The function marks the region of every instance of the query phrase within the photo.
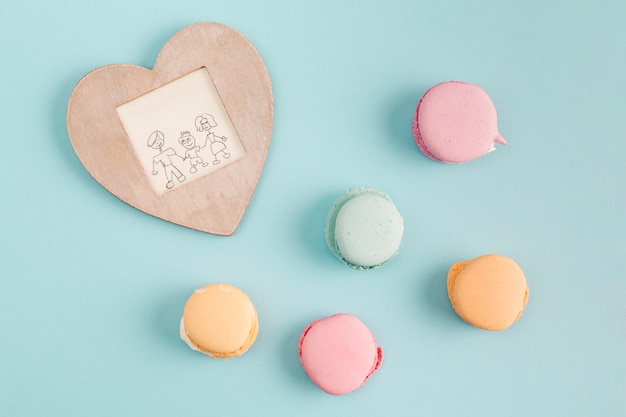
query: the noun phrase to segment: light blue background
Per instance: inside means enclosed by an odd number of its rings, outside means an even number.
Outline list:
[[[528,2],[350,1],[296,2],[218,1],[34,1],[0,5],[0,120],[2,124],[0,332],[0,416],[202,416],[213,415],[510,416],[623,416],[626,412],[626,220],[626,3],[622,1]],[[127,63],[151,67],[164,43],[182,27],[198,21],[216,21],[235,27],[256,45],[271,75],[275,100],[275,125],[265,169],[244,219],[232,238],[208,235],[158,220],[125,205],[98,185],[78,162],[65,131],[65,105],[74,86],[85,73],[104,64]],[[489,93],[498,108],[500,131],[509,143],[487,157],[453,167],[428,160],[416,148],[409,128],[416,103],[429,86],[451,78],[479,84]],[[327,210],[339,193],[352,186],[377,186],[391,195],[405,219],[405,234],[399,257],[378,270],[363,272],[345,268],[325,247],[322,231]],[[384,364],[362,389],[343,397],[331,397],[315,387],[301,369],[295,350],[299,334],[312,319],[339,312],[353,313],[369,326],[386,352]],[[456,317],[447,300],[444,277],[452,262],[494,252],[510,256],[524,268],[530,288],[530,300],[522,319],[505,332],[491,333],[472,328]],[[230,361],[213,360],[188,349],[178,338],[178,322],[187,296],[197,287],[213,282],[228,282],[243,288],[255,302],[260,318],[260,335],[248,354]]]

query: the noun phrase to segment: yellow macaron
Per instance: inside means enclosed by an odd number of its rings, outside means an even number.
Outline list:
[[[212,357],[225,359],[238,356],[246,352],[255,341],[258,331],[258,319],[256,310],[250,298],[241,290],[229,284],[211,284],[198,289],[190,296],[184,308],[183,316],[180,323],[180,336],[191,348]]]
[[[478,328],[494,331],[504,330],[517,321],[522,314],[528,300],[528,288],[523,271],[512,259],[501,255],[489,254],[467,261],[454,263],[449,270],[447,277],[448,296],[454,310],[464,321]]]

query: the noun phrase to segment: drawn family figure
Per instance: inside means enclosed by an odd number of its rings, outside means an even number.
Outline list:
[[[165,142],[165,138],[163,132],[157,130],[150,134],[147,143],[148,147],[152,148],[159,151],[157,155],[153,157],[152,164],[153,169],[152,171],[152,175],[158,175],[157,166],[161,164],[167,180],[166,188],[170,189],[174,187],[173,176],[181,183],[187,179],[178,168],[174,164],[172,158],[177,157],[183,159],[170,147],[164,150],[163,149]]]
[[[208,166],[208,162],[205,162],[198,154],[201,148],[201,147],[197,145],[195,137],[191,135],[189,131],[183,131],[178,141],[185,149],[185,156],[183,160],[189,159],[191,167],[189,172],[193,174],[197,172],[196,166],[200,164],[204,167]]]
[[[212,128],[217,126],[213,116],[204,112],[202,115],[196,117],[195,124],[198,132],[207,131],[206,141],[210,143],[210,150],[214,157],[213,164],[216,165],[221,162],[218,156],[228,159],[231,155],[231,154],[227,152],[227,147],[224,142],[228,139],[224,136],[217,136],[212,130]]]

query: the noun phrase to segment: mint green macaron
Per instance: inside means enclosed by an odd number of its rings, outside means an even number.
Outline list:
[[[374,188],[366,187],[357,187],[345,191],[334,203],[329,211],[326,222],[325,235],[327,244],[331,252],[346,265],[356,269],[363,270],[376,268],[384,264],[397,255],[401,243],[404,227],[403,219],[390,197],[385,193]]]

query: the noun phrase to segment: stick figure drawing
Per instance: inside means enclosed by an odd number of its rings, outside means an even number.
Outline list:
[[[159,151],[157,155],[153,157],[152,164],[152,175],[157,175],[158,173],[157,168],[159,163],[163,166],[163,170],[167,179],[166,188],[170,189],[174,187],[173,176],[181,183],[187,179],[178,168],[174,164],[172,158],[175,157],[182,159],[175,151],[174,149],[170,147],[164,150],[163,149],[165,142],[165,138],[163,132],[157,130],[150,134],[147,143],[148,147],[155,149]]]
[[[185,155],[184,160],[189,159],[191,168],[190,169],[190,173],[196,173],[197,169],[196,166],[200,164],[204,167],[208,165],[198,154],[201,148],[201,147],[197,145],[194,136],[191,135],[189,131],[181,131],[181,136],[178,140],[181,145],[185,148]]]
[[[203,114],[196,117],[195,124],[198,132],[207,131],[206,140],[210,142],[210,150],[214,157],[213,164],[216,165],[221,162],[218,156],[228,159],[231,155],[231,154],[227,152],[227,146],[224,142],[228,139],[224,136],[217,136],[211,129],[217,126],[217,124],[213,116],[204,112]]]

